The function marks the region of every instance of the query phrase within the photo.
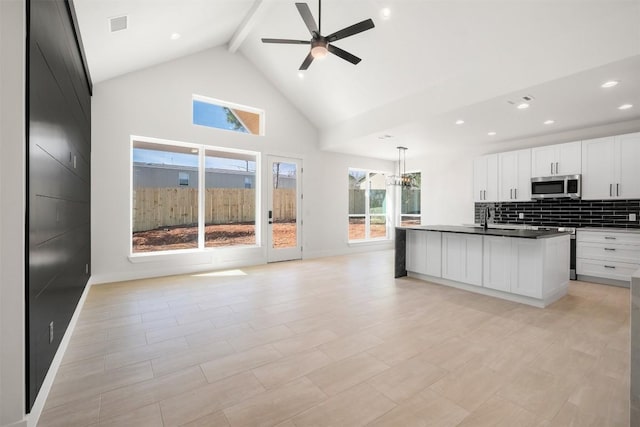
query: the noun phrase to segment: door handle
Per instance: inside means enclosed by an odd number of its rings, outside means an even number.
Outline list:
[[[268,224],[273,224],[273,215],[272,210],[269,210],[268,213]]]

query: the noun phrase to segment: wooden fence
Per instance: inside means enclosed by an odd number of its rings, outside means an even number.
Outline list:
[[[194,224],[198,223],[198,190],[194,188],[138,188],[133,190],[133,232],[144,231],[164,227]],[[205,196],[205,224],[222,224],[255,222],[255,189],[217,189],[206,189]],[[295,189],[274,189],[274,219],[280,221],[290,221],[296,219],[296,208]]]

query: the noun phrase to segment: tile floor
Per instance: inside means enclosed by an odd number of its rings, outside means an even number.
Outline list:
[[[571,281],[569,294],[547,309],[538,309],[407,278],[393,279],[393,252],[380,252],[274,264],[216,273],[178,276],[95,286],[91,289],[41,417],[39,426],[362,426],[629,426],[629,289]]]

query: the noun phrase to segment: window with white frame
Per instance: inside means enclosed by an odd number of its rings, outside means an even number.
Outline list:
[[[188,144],[154,142],[133,140],[132,148],[132,253],[143,253],[257,244],[256,234],[257,176],[258,153]]]
[[[408,181],[414,185],[401,188],[401,212],[400,225],[402,226],[421,225],[421,172],[413,172],[411,173],[406,173],[410,178]]]
[[[193,120],[193,124],[214,128],[255,135],[264,135],[264,111],[253,107],[244,106],[194,94],[192,100]]]
[[[349,211],[348,215],[349,227],[349,241],[355,241],[387,239],[389,235],[389,227],[387,209],[386,173],[349,168]]]

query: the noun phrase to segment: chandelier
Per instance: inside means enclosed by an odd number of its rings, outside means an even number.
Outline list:
[[[398,146],[398,161],[397,174],[389,176],[387,181],[388,185],[401,187],[406,188],[411,188],[416,187],[415,177],[411,174],[406,174],[406,153],[407,147]]]

